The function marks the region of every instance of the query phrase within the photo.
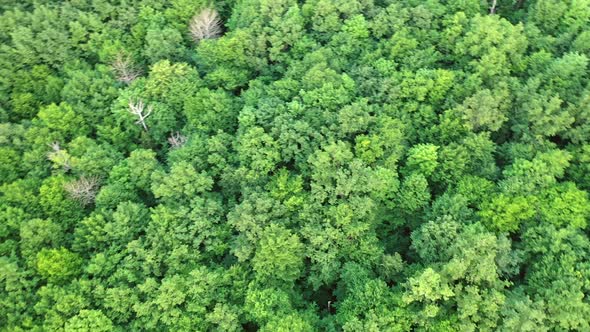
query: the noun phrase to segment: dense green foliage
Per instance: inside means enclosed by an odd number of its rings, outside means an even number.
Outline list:
[[[588,79],[590,52],[590,0],[244,0],[210,1],[198,0],[0,0],[0,331],[491,331],[590,331],[590,87]]]

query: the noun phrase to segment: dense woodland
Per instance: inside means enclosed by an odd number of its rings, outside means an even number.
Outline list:
[[[275,331],[590,331],[590,202],[590,88],[588,81],[590,50],[590,0],[234,0],[209,2],[204,0],[0,0],[0,331]]]

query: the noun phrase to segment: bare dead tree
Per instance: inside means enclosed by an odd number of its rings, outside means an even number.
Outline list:
[[[71,198],[80,202],[81,204],[86,205],[91,204],[94,200],[96,196],[99,186],[99,182],[100,182],[98,177],[93,176],[91,177],[82,177],[77,180],[64,184],[64,189],[67,191]]]
[[[49,160],[57,165],[61,165],[65,173],[71,169],[70,157],[68,153],[64,150],[62,150],[58,141],[53,142],[48,144],[52,150],[46,155]]]
[[[494,15],[496,11],[497,0],[492,0],[492,3],[490,9],[490,15]]]
[[[141,70],[134,65],[130,56],[126,55],[122,52],[119,52],[116,56],[111,66],[112,69],[116,76],[118,81],[128,84],[130,83],[141,75]]]
[[[218,14],[216,10],[210,8],[206,8],[194,16],[191,20],[189,24],[189,29],[191,36],[196,43],[204,39],[217,38],[222,32],[221,25],[221,21]]]
[[[60,145],[58,141],[54,141],[54,142],[48,144],[52,149],[55,152],[57,152],[61,150],[61,149]]]
[[[144,129],[147,133],[148,129],[148,128],[145,122],[145,120],[151,113],[153,109],[151,106],[147,106],[147,110],[146,111],[145,109],[145,105],[143,101],[139,100],[135,103],[132,101],[129,102],[129,112],[138,117],[136,124],[141,124]]]
[[[180,147],[186,143],[187,141],[187,137],[183,135],[178,132],[174,133],[172,133],[170,137],[169,136],[168,141],[172,149],[174,149]]]

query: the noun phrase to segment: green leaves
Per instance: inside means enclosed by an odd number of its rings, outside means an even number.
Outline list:
[[[509,90],[505,89],[497,89],[493,92],[487,89],[476,92],[476,94],[466,99],[459,108],[459,112],[469,128],[474,131],[485,130],[498,131],[507,119],[506,110],[510,106],[509,99]]]
[[[71,106],[66,103],[61,103],[60,105],[52,104],[40,110],[37,116],[44,126],[60,134],[63,139],[68,140],[78,136],[83,136],[89,133],[89,129],[83,115],[76,112],[74,110]]]
[[[182,43],[182,35],[177,30],[170,28],[166,28],[162,29],[158,28],[147,29],[145,38],[146,46],[144,51],[145,55],[152,64],[159,60],[166,59],[181,59],[183,54],[182,49],[177,46]]]
[[[238,171],[242,173],[246,181],[257,181],[267,176],[276,166],[280,159],[280,154],[277,142],[260,127],[253,127],[243,134],[239,139],[237,149],[239,159],[241,163],[241,167]]]
[[[253,267],[261,281],[271,282],[274,280],[281,282],[292,282],[299,277],[303,266],[303,247],[297,235],[291,234],[288,230],[276,225],[271,225],[264,230],[260,240],[254,257],[252,260]]]
[[[430,144],[420,144],[412,147],[408,152],[408,156],[407,160],[406,165],[409,171],[417,171],[421,173],[426,176],[428,176],[432,174],[438,165],[438,153],[437,155],[438,146]]]
[[[428,318],[434,318],[439,312],[439,308],[436,303],[438,300],[446,300],[455,295],[449,285],[442,279],[441,275],[436,272],[431,268],[427,268],[420,274],[415,277],[408,278],[408,290],[403,299],[406,303],[410,304],[414,302],[419,302],[424,304],[422,315]]]
[[[189,162],[180,162],[171,166],[170,172],[167,174],[161,171],[154,172],[152,176],[152,190],[156,198],[169,202],[186,202],[196,195],[208,191],[212,188],[213,180],[204,171],[199,173],[195,169]]]
[[[187,128],[193,131],[197,130],[207,133],[215,133],[220,130],[231,133],[235,131],[237,112],[237,106],[236,99],[222,90],[215,90],[203,89],[198,91],[194,97],[186,99],[183,108],[187,121]]]
[[[462,225],[449,216],[443,216],[434,221],[430,221],[424,224],[417,230],[412,233],[412,246],[423,260],[427,262],[446,261],[450,259],[448,248],[456,242]]]
[[[495,15],[489,15],[481,16],[477,15],[470,20],[469,28],[465,34],[456,45],[454,51],[457,55],[466,57],[467,62],[469,67],[472,67],[475,72],[483,78],[488,80],[494,77],[508,75],[512,72],[518,72],[522,70],[524,66],[524,59],[523,55],[528,42],[523,31],[523,24],[513,25],[506,20]]]
[[[39,273],[50,282],[57,283],[63,283],[80,274],[83,260],[76,254],[62,247],[58,249],[42,249],[37,255],[37,259],[36,268]]]
[[[410,213],[415,212],[426,205],[430,199],[430,194],[427,181],[421,173],[413,173],[405,178],[402,183],[400,190],[400,194],[397,199],[399,207],[403,210]]]
[[[92,331],[103,332],[109,332],[114,330],[113,324],[108,317],[104,315],[101,311],[95,310],[81,310],[79,314],[71,318],[66,322],[65,326],[64,331],[69,332],[88,332]]]
[[[536,212],[534,208],[535,202],[534,197],[523,197],[525,196],[509,197],[501,194],[493,198],[491,202],[483,205],[480,214],[485,224],[492,229],[501,232],[513,232],[518,230],[521,223],[530,219],[536,215]]]
[[[492,14],[489,1],[254,0],[90,1],[23,1],[17,5],[0,0],[0,159],[0,325],[2,331],[406,331],[590,331],[590,243],[588,236],[590,173],[590,90],[587,79],[590,50],[590,0],[498,1]]]

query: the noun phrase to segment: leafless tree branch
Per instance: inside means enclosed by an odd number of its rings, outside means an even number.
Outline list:
[[[496,11],[497,0],[492,0],[492,4],[490,8],[490,15],[494,15]]]
[[[94,200],[98,190],[99,184],[99,177],[82,177],[77,180],[65,184],[64,189],[69,193],[70,197],[78,201],[84,205],[91,204]]]
[[[141,75],[141,70],[135,67],[130,57],[121,52],[116,55],[111,67],[116,76],[118,81],[128,84],[130,83]]]
[[[141,100],[139,100],[135,103],[132,101],[129,102],[129,112],[138,117],[138,119],[135,123],[142,125],[142,126],[147,133],[148,129],[148,128],[145,122],[145,119],[151,114],[153,109],[152,106],[147,106],[147,107],[146,113],[144,113],[145,107],[145,103]]]
[[[58,165],[60,164],[65,172],[71,170],[70,155],[64,150],[62,150],[58,141],[55,141],[47,145],[53,150],[47,154],[47,158],[51,161]]]
[[[189,29],[191,36],[196,43],[204,39],[217,38],[222,32],[221,25],[221,21],[218,14],[216,10],[209,8],[205,8],[199,13],[194,16],[191,20],[189,25]]]
[[[173,149],[177,148],[185,144],[187,140],[187,137],[183,135],[178,132],[172,134],[171,135],[168,139],[168,141],[170,145]]]
[[[47,144],[52,148],[53,152],[57,152],[61,150],[61,149],[60,145],[58,141],[54,141],[54,142]]]

